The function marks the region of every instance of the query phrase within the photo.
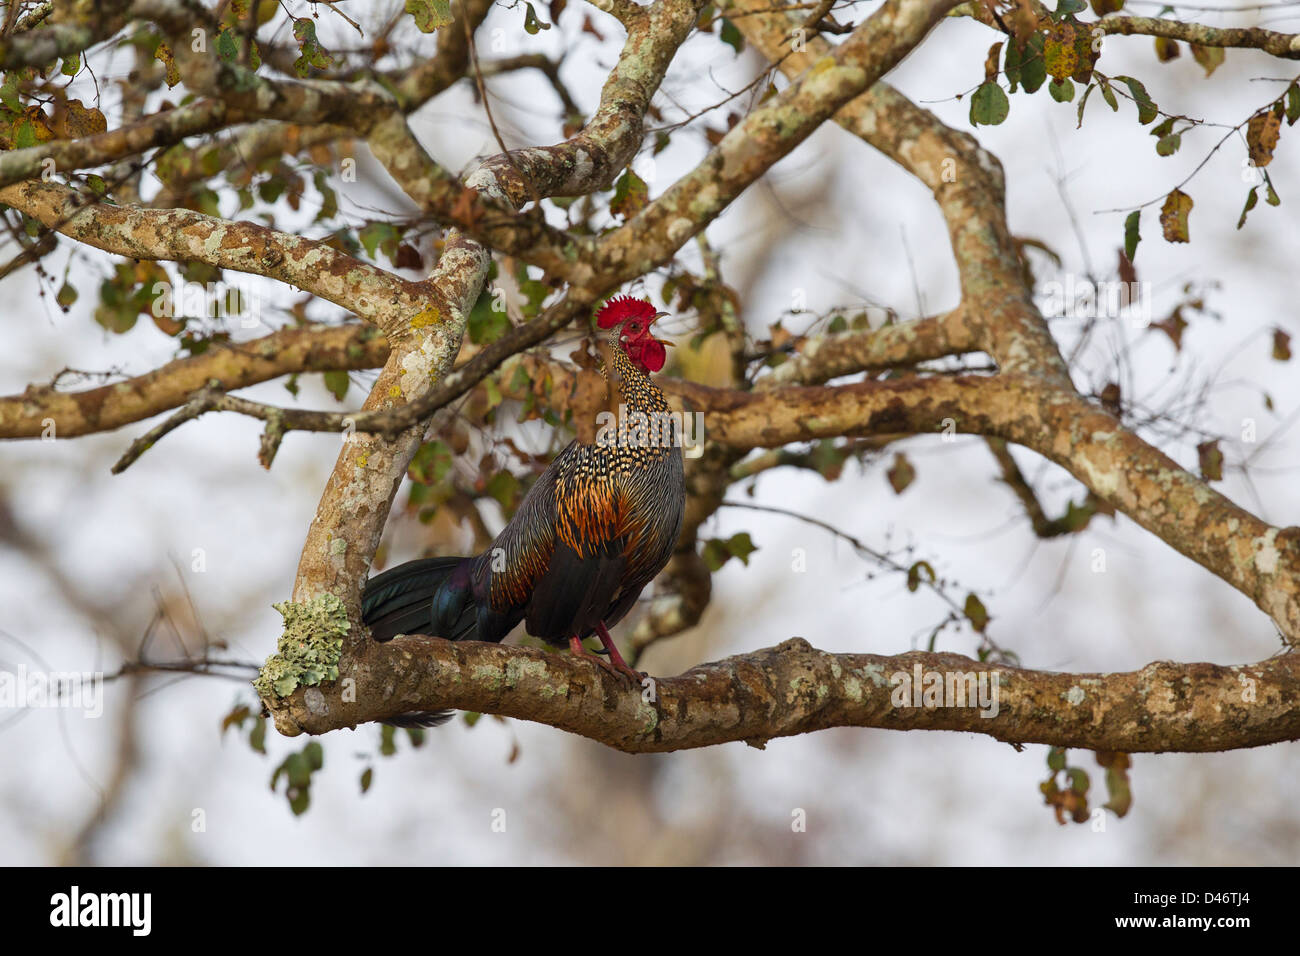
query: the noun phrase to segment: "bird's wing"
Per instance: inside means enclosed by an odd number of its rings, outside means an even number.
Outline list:
[[[569,443],[531,487],[511,520],[480,559],[483,563],[489,607],[494,611],[507,614],[526,605],[536,583],[549,566],[554,548],[557,517],[556,490],[557,476],[567,457],[573,454],[575,443]]]

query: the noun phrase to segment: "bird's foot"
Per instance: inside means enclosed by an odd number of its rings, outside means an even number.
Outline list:
[[[604,670],[619,679],[630,680],[633,685],[638,686],[647,675],[630,667],[621,656],[615,647],[607,647],[611,660],[606,660],[597,654],[585,648],[578,637],[574,636],[570,640],[570,651],[572,655],[594,662]]]
[[[642,681],[648,677],[646,673],[637,671],[631,668],[622,657],[603,622],[599,622],[596,626],[597,633],[605,651],[609,656],[613,667],[625,676],[629,677],[635,685],[640,685]]]

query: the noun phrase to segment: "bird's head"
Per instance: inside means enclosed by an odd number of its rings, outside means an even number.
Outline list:
[[[662,369],[666,360],[666,347],[674,344],[654,337],[650,331],[653,321],[669,313],[657,312],[650,301],[628,296],[617,296],[608,300],[596,313],[597,326],[607,332],[607,339],[612,346],[621,346],[633,362],[645,372],[656,372]]]

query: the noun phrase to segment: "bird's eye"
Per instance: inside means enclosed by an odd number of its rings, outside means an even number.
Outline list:
[[[634,332],[639,331],[639,326],[636,322],[628,324],[628,330]]]

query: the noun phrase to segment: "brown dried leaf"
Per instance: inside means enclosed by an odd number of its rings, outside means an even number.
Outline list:
[[[1273,157],[1273,153],[1279,138],[1281,122],[1281,113],[1271,108],[1251,116],[1247,129],[1247,142],[1251,161],[1254,166],[1262,167],[1269,165]]]
[[[75,139],[100,133],[107,132],[107,121],[103,114],[95,108],[86,107],[78,98],[55,104],[53,126],[55,134],[61,139]]]
[[[1198,444],[1197,448],[1199,465],[1202,476],[1208,481],[1218,481],[1223,479],[1223,456],[1218,439],[1209,441]]]
[[[1149,328],[1159,329],[1168,335],[1177,351],[1181,349],[1181,341],[1182,335],[1188,324],[1181,316],[1181,306],[1179,306],[1165,319],[1159,322],[1150,323]]]
[[[896,454],[892,465],[887,471],[887,477],[890,484],[896,494],[901,494],[913,481],[915,477],[915,470],[905,455],[901,452]]]
[[[989,49],[985,64],[986,81],[994,81],[999,73],[999,64],[1003,43],[1000,41],[993,44]]]
[[[1275,328],[1273,334],[1273,342],[1272,355],[1273,359],[1283,362],[1289,361],[1292,356],[1290,345],[1291,336],[1281,328]]]

